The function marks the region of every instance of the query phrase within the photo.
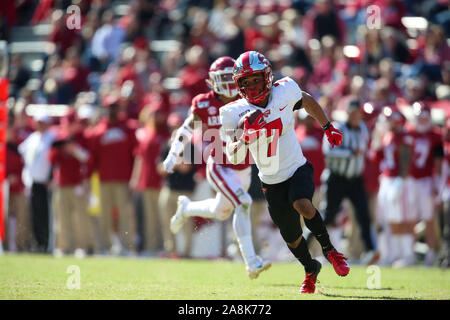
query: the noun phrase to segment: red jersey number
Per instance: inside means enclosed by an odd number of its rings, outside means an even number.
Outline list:
[[[429,155],[430,151],[430,141],[427,139],[418,139],[415,141],[414,148],[414,163],[417,168],[422,168],[424,167]]]
[[[281,134],[283,126],[280,118],[268,123],[263,127],[268,130],[267,131],[267,137],[271,137],[273,134],[273,138],[271,142],[269,143],[267,153],[267,157],[270,157],[276,154],[277,146],[279,137]]]

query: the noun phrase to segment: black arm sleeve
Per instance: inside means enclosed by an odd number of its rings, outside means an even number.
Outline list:
[[[300,99],[294,106],[293,110],[296,111],[294,110],[298,110],[302,108],[302,99]]]

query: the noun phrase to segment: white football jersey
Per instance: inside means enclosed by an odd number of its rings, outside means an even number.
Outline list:
[[[286,77],[275,82],[273,85],[267,106],[262,108],[252,104],[244,99],[237,100],[226,105],[220,109],[220,118],[222,125],[220,130],[223,139],[225,139],[227,131],[236,129],[239,121],[244,115],[254,110],[259,110],[264,113],[264,119],[266,122],[265,129],[259,139],[249,145],[249,148],[259,170],[259,177],[261,181],[267,184],[274,184],[283,182],[290,178],[300,166],[306,163],[306,159],[303,154],[294,130],[295,122],[293,111],[294,106],[302,97],[302,91],[296,82],[288,77]]]

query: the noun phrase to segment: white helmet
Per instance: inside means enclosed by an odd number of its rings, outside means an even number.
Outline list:
[[[216,93],[224,96],[228,98],[232,98],[237,96],[238,94],[235,83],[233,79],[233,69],[235,61],[231,57],[225,56],[217,59],[211,64],[209,71],[209,77],[206,81],[209,87]]]

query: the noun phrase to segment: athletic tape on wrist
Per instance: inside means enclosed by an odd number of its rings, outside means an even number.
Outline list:
[[[329,120],[326,125],[322,126],[322,129],[325,130],[329,129],[331,127],[331,123]]]

